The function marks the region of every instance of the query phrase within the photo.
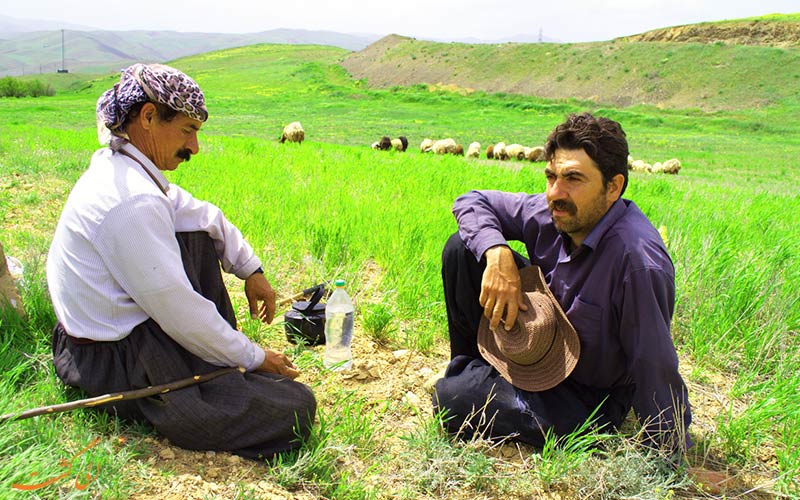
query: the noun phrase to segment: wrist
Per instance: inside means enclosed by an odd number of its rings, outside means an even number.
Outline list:
[[[509,255],[511,254],[510,247],[503,245],[498,245],[491,247],[485,251],[484,255],[486,259],[487,263],[497,263],[504,255],[507,251]]]
[[[256,274],[264,274],[264,271],[262,267],[260,265],[258,268],[251,273],[250,277],[254,276]]]

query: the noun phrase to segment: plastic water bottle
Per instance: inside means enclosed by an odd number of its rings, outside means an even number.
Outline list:
[[[325,311],[326,318],[325,325],[325,336],[326,344],[323,356],[324,367],[334,370],[348,369],[352,366],[351,346],[354,322],[354,309],[351,299],[344,289],[345,281],[340,279],[335,281],[335,290],[328,300]]]

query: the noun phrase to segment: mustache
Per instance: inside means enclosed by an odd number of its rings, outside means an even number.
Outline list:
[[[552,215],[553,210],[565,211],[571,215],[575,215],[577,211],[577,207],[572,203],[568,201],[564,200],[557,200],[549,203],[549,209]]]
[[[188,162],[190,159],[192,154],[190,150],[188,149],[180,149],[176,154],[176,156]]]

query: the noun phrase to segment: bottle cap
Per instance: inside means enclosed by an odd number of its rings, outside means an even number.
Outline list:
[[[337,279],[334,283],[336,287],[343,287],[345,284],[345,280],[341,279]]]

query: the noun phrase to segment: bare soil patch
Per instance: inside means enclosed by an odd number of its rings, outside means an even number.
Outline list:
[[[705,23],[659,29],[623,38],[627,41],[662,42],[699,43],[723,43],[733,45],[755,45],[787,48],[800,47],[800,23],[791,22],[748,21],[750,22]]]

